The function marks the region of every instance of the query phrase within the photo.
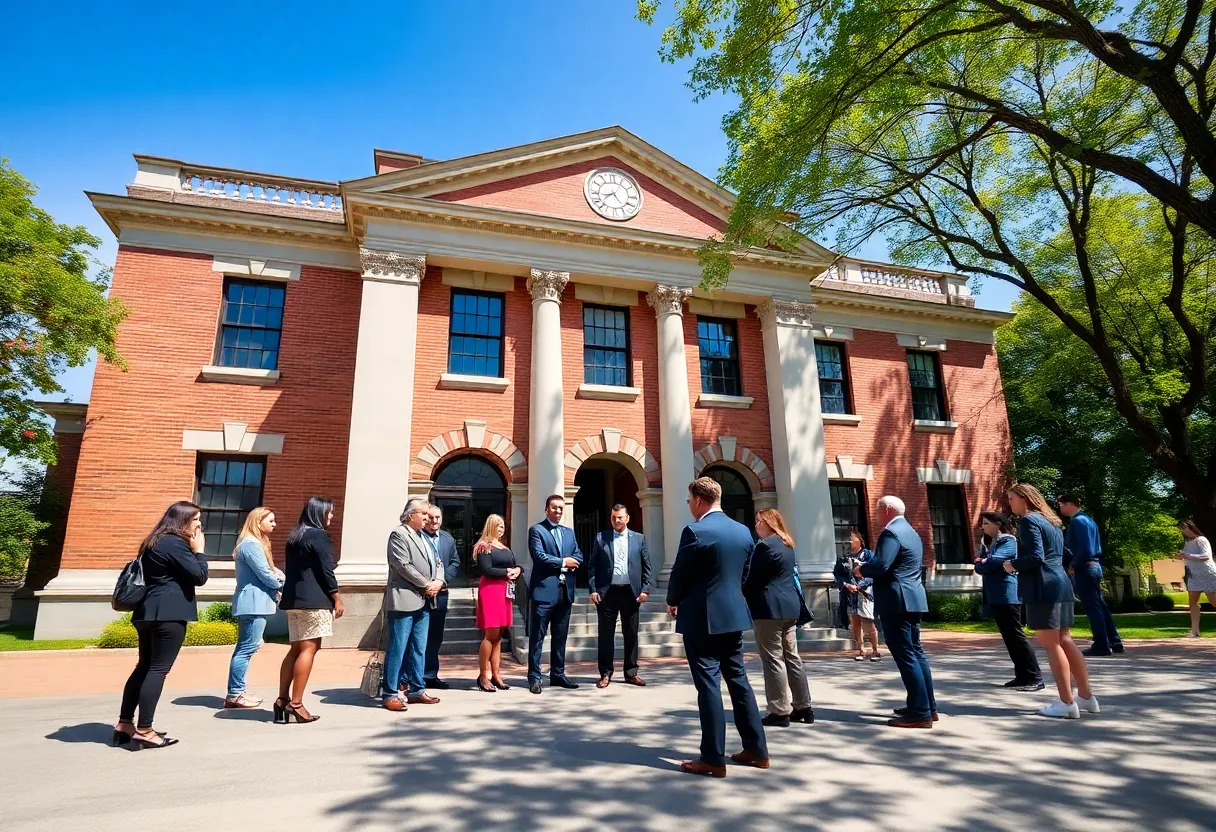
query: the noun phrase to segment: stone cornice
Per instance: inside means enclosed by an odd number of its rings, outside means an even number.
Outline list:
[[[364,280],[372,280],[419,285],[425,273],[426,260],[424,256],[391,251],[372,249],[360,246],[359,252]]]
[[[655,309],[656,315],[671,314],[683,315],[685,303],[691,295],[691,288],[660,285],[647,294],[647,303]]]
[[[810,329],[812,325],[812,316],[816,307],[814,303],[773,297],[757,307],[756,313],[761,322],[762,328],[766,329],[775,326],[786,326]]]
[[[534,301],[547,300],[555,301],[560,303],[561,295],[570,278],[569,272],[546,270],[532,269],[526,283],[526,288],[532,296]]]
[[[814,290],[820,313],[828,311],[825,307],[863,310],[867,312],[893,313],[898,317],[912,316],[962,322],[991,329],[996,328],[1013,319],[1014,315],[1010,313],[949,304],[945,304],[861,293],[819,285]]]

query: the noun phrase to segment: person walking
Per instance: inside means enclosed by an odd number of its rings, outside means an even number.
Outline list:
[[[1181,522],[1178,527],[1185,540],[1182,550],[1174,557],[1185,561],[1185,583],[1188,593],[1191,629],[1188,638],[1200,638],[1200,595],[1206,593],[1209,604],[1216,606],[1216,565],[1213,561],[1213,554],[1210,542],[1202,533],[1194,521],[1189,519]]]
[[[997,625],[1015,670],[1013,678],[1003,685],[1021,691],[1036,691],[1045,688],[1037,659],[1023,628],[1017,578],[1005,570],[1004,563],[1017,558],[1017,539],[1013,533],[1013,525],[1005,515],[997,512],[984,512],[981,516],[982,536],[979,555],[974,559],[975,573],[981,576],[983,600]]]
[[[487,517],[479,539],[473,548],[472,556],[479,573],[476,618],[476,626],[483,632],[479,650],[479,674],[476,687],[483,692],[493,693],[510,687],[501,677],[501,643],[505,631],[512,626],[517,581],[523,570],[517,566],[514,554],[502,541],[505,531],[505,521],[500,515],[492,514]]]
[[[756,513],[755,529],[759,540],[754,549],[743,590],[753,622],[756,645],[762,660],[768,713],[762,720],[763,726],[789,727],[792,722],[814,723],[814,717],[810,690],[797,645],[797,625],[803,604],[795,576],[796,556],[793,539],[780,513],[774,509],[762,509]]]
[[[1095,714],[1100,712],[1099,701],[1091,690],[1085,658],[1071,637],[1070,630],[1074,622],[1073,589],[1063,566],[1064,542],[1060,519],[1033,485],[1018,482],[1008,491],[1007,496],[1013,513],[1019,517],[1017,528],[1018,549],[1016,558],[1004,562],[1001,567],[1008,573],[1017,575],[1020,596],[1026,606],[1027,626],[1036,630],[1036,637],[1046,652],[1059,696],[1058,700],[1037,710],[1040,715],[1056,718],[1079,719],[1081,709]],[[1076,680],[1077,696],[1072,695],[1072,679]]]
[[[400,517],[401,524],[390,533],[387,548],[389,572],[383,601],[388,639],[384,659],[382,690],[382,704],[386,710],[397,712],[406,710],[409,704],[436,704],[441,700],[425,692],[424,672],[430,613],[436,607],[436,597],[445,585],[443,567],[433,555],[424,530],[427,523],[430,506],[425,500],[413,499],[407,503]]]
[[[621,621],[624,646],[623,666],[625,683],[639,686],[646,685],[639,675],[639,623],[641,606],[648,599],[651,588],[652,572],[646,540],[642,534],[629,529],[629,514],[625,505],[613,505],[610,517],[611,528],[597,535],[589,560],[590,600],[596,605],[598,624],[598,667],[600,678],[596,688],[605,689],[610,683],[614,667],[614,643],[618,616]]]
[[[313,495],[302,509],[298,523],[287,539],[285,554],[285,578],[280,606],[286,612],[290,647],[281,664],[278,698],[274,704],[274,721],[279,724],[316,722],[320,717],[312,714],[303,706],[303,697],[317,652],[320,648],[322,639],[333,635],[333,621],[344,614],[344,606],[335,575],[331,541],[327,531],[334,517],[332,500]]]
[[[1088,657],[1101,657],[1124,652],[1124,645],[1114,622],[1109,605],[1103,597],[1102,587],[1101,540],[1097,525],[1089,515],[1080,509],[1080,498],[1067,492],[1058,498],[1060,513],[1069,520],[1064,533],[1065,557],[1069,559],[1066,565],[1076,595],[1083,605],[1093,636],[1092,645],[1081,653]]]
[[[208,566],[203,554],[205,546],[200,507],[188,501],[179,501],[169,506],[139,548],[146,590],[145,596],[133,612],[132,621],[138,636],[138,660],[124,687],[118,720],[113,733],[113,745],[130,744],[132,749],[169,747],[179,741],[154,731],[153,721],[166,676],[171,669],[184,641],[187,622],[197,620],[195,588],[205,584],[208,578]],[[138,707],[139,723],[134,721]]]
[[[575,598],[575,572],[585,559],[572,530],[561,525],[565,504],[563,496],[553,494],[546,499],[546,519],[529,528],[528,547],[532,562],[529,591],[530,601],[528,620],[529,642],[529,664],[528,673],[529,691],[534,694],[542,693],[540,663],[546,634],[552,624],[550,652],[549,686],[576,690],[579,686],[565,676],[565,651],[572,605]]]
[[[236,586],[232,604],[232,612],[238,623],[238,639],[230,662],[227,692],[223,708],[247,709],[259,707],[263,701],[246,693],[246,677],[250,661],[263,644],[263,637],[268,620],[275,613],[280,592],[286,576],[274,566],[269,537],[276,527],[276,517],[268,507],[257,507],[248,513],[234,551]]]
[[[695,521],[684,528],[670,574],[666,602],[669,614],[676,619],[676,629],[683,637],[686,657],[697,693],[701,730],[700,758],[680,763],[683,772],[723,779],[727,773],[725,762],[726,724],[720,685],[725,680],[731,699],[735,724],[744,748],[730,758],[740,764],[767,770],[771,765],[763,726],[745,668],[743,650],[743,631],[753,625],[742,589],[754,547],[751,530],[726,516],[721,509],[721,486],[710,477],[700,477],[689,484],[688,506]]]
[[[449,602],[449,588],[459,576],[460,558],[452,535],[442,528],[443,514],[439,506],[432,504],[428,512],[428,521],[424,529],[426,540],[444,573],[444,588],[435,595],[436,606],[430,613],[424,668],[424,682],[427,689],[448,689],[451,685],[439,678],[440,652],[443,641]]]
[[[906,706],[895,710],[896,717],[887,722],[890,727],[930,729],[938,718],[930,665],[920,641],[920,621],[928,606],[923,583],[923,545],[920,537],[905,518],[905,503],[895,496],[884,496],[878,502],[879,520],[884,523],[873,558],[854,567],[855,578],[872,578],[876,609],[881,618],[888,649],[899,670],[907,693]]]
[[[848,621],[857,649],[854,661],[865,661],[864,639],[868,637],[871,647],[870,662],[880,661],[882,656],[878,649],[878,639],[875,621],[873,586],[874,581],[870,578],[855,578],[852,571],[855,567],[872,559],[873,553],[866,546],[860,531],[855,528],[850,530],[850,551],[844,562],[844,579],[839,579]]]

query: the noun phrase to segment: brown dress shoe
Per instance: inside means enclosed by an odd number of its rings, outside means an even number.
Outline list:
[[[934,726],[932,720],[918,720],[902,717],[898,717],[887,721],[887,725],[891,727],[903,728],[926,729],[930,729]]]
[[[680,764],[681,770],[687,773],[718,778],[725,778],[727,775],[727,770],[725,766],[713,766],[698,758],[697,760],[685,761]]]
[[[908,710],[905,706],[905,708],[897,708],[893,710],[895,715],[902,718],[907,716]],[[939,721],[939,716],[937,710],[931,710],[931,719],[934,723]]]
[[[743,750],[731,755],[731,759],[738,764],[745,765],[761,769],[766,769],[770,768],[770,759],[765,757],[761,757],[753,752],[747,750]]]
[[[626,676],[624,681],[628,684],[639,686],[645,686],[646,682],[642,679],[636,675],[634,676]]]
[[[388,710],[397,712],[407,710],[407,704],[399,697],[390,697],[383,700],[383,707]]]
[[[607,687],[610,683],[610,677],[606,676],[602,676],[596,683],[596,687],[602,689]]]
[[[436,704],[440,702],[439,698],[425,693],[409,696],[407,700],[409,704],[422,704],[426,705],[431,704]]]

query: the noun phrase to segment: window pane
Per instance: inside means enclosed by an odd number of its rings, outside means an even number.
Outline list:
[[[497,295],[453,289],[449,344],[449,372],[467,374],[501,376],[501,364],[498,358],[501,352],[502,324],[501,316],[503,305],[502,297]]]
[[[602,307],[588,304],[584,306],[584,382],[617,386],[629,385],[628,338],[627,318],[624,311],[611,307]]]
[[[944,396],[941,387],[936,358],[932,353],[908,352],[907,359],[912,397],[914,419],[939,421],[944,419]]]
[[[740,381],[735,322],[730,320],[698,319],[698,328],[702,392],[723,395],[742,395]]]
[[[196,501],[199,505],[207,541],[205,552],[211,557],[230,558],[241,527],[249,510],[261,504],[263,495],[262,484],[266,464],[264,457],[219,457],[212,455],[200,455],[197,466]]]
[[[936,561],[940,563],[961,564],[970,561],[970,544],[967,532],[968,526],[961,487],[956,486],[928,485],[927,490],[933,534],[933,542]]]
[[[217,352],[216,361],[223,366],[231,366],[270,369],[277,369],[277,353],[268,360],[261,350],[264,344],[277,345],[282,322],[283,287],[254,281],[231,280],[226,290],[224,308],[221,318],[223,322]]]
[[[850,550],[849,536],[852,529],[856,528],[867,542],[867,546],[872,545],[868,538],[866,516],[861,483],[834,481],[830,483],[830,499],[832,508],[834,531],[838,554],[844,554]]]

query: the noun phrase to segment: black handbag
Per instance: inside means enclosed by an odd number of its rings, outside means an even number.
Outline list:
[[[115,611],[126,612],[132,612],[142,603],[147,593],[141,556],[137,556],[124,567],[120,574],[113,591],[111,605]]]

